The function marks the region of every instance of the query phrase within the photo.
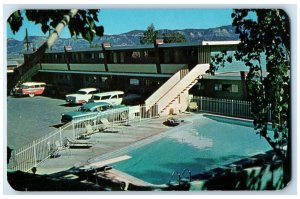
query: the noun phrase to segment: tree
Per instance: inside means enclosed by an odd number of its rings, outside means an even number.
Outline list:
[[[7,87],[8,91],[10,91],[16,83],[18,81],[22,78],[23,74],[27,72],[35,65],[39,62],[43,55],[46,50],[52,47],[55,42],[66,25],[67,26],[71,35],[77,37],[81,35],[83,38],[90,42],[92,41],[95,35],[103,36],[104,29],[103,26],[97,26],[99,10],[84,10],[72,9],[70,10],[24,10],[24,14],[28,20],[41,25],[41,29],[43,33],[51,32],[46,42],[41,45],[36,52],[17,69],[14,78],[9,81]],[[24,18],[23,17],[20,10],[13,13],[8,19],[7,21],[11,29],[14,33],[18,32],[23,23]]]
[[[182,43],[187,42],[187,40],[184,35],[179,32],[174,32],[176,33],[164,33],[163,36],[164,43]]]
[[[260,136],[266,139],[268,143],[272,146],[278,157],[282,159],[284,171],[283,181],[285,185],[290,181],[291,148],[291,128],[290,124],[291,120],[290,107],[290,49],[290,25],[288,16],[283,10],[277,9],[235,9],[232,14],[233,22],[232,24],[235,28],[236,33],[239,34],[240,42],[234,55],[235,59],[244,62],[249,69],[249,73],[247,77],[247,84],[248,94],[252,104],[252,113],[254,120],[254,126]],[[227,56],[227,52],[223,52],[212,58],[211,71],[213,74],[220,66],[224,66],[225,60],[232,62],[232,56]],[[262,55],[266,57],[266,66],[267,76],[263,78]],[[273,136],[268,129],[268,122],[272,123]],[[269,114],[271,114],[271,119],[269,122]]]
[[[156,40],[158,37],[158,31],[156,31],[154,25],[152,24],[148,26],[146,31],[144,32],[142,37],[140,37],[140,43],[143,44],[153,44],[154,40]]]

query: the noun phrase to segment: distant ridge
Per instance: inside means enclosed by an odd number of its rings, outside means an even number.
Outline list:
[[[185,36],[188,42],[200,42],[204,40],[214,41],[221,40],[238,40],[239,38],[237,34],[235,34],[234,28],[230,25],[221,27],[206,29],[194,29],[172,30],[164,29],[158,30],[160,35],[164,33],[168,33],[179,32]],[[93,46],[97,45],[101,46],[102,42],[111,43],[112,46],[131,46],[140,45],[139,39],[143,34],[144,30],[133,30],[126,33],[115,35],[105,35],[102,37],[96,37],[92,43]],[[74,50],[90,48],[90,43],[83,39],[65,38],[59,38],[56,42],[52,49],[53,50],[63,50],[63,46],[70,45]],[[7,50],[8,58],[21,57],[24,50],[24,46],[23,41],[18,41],[14,39],[8,38],[7,41]],[[48,38],[43,36],[29,36],[29,40],[32,44],[33,47],[38,47]]]

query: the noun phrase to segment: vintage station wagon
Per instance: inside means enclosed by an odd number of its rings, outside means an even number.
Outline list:
[[[66,95],[66,102],[72,104],[83,104],[88,102],[91,98],[93,94],[100,93],[100,90],[96,88],[85,88],[78,90],[76,93],[72,94],[70,94]]]
[[[44,93],[46,85],[46,83],[42,82],[26,82],[16,86],[13,90],[13,94],[16,96],[23,96],[27,95],[31,97],[35,96],[36,95],[42,95]]]

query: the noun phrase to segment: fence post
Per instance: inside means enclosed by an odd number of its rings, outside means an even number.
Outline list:
[[[60,139],[60,144],[62,145],[63,144],[62,141],[62,136],[61,127],[59,127],[59,131]]]
[[[141,123],[142,117],[142,113],[143,113],[142,109],[142,105],[138,105],[140,106],[139,111],[140,109],[140,113],[139,116],[140,114],[140,119],[139,119]]]
[[[201,95],[200,100],[200,112],[202,112],[202,103],[203,97]]]
[[[37,164],[37,160],[36,147],[36,142],[34,139],[33,144],[34,158],[34,165],[36,168]]]
[[[231,100],[231,114],[233,117],[233,100]]]
[[[75,128],[74,120],[72,120],[72,129],[74,137],[72,138],[76,139]]]

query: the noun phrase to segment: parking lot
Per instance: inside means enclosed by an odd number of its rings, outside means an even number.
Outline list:
[[[17,97],[7,96],[7,144],[10,148],[15,149],[19,148],[48,133],[50,133],[57,129],[61,124],[60,120],[62,113],[78,109],[78,106],[72,106],[66,105],[65,100],[46,97],[42,96],[28,97]]]

